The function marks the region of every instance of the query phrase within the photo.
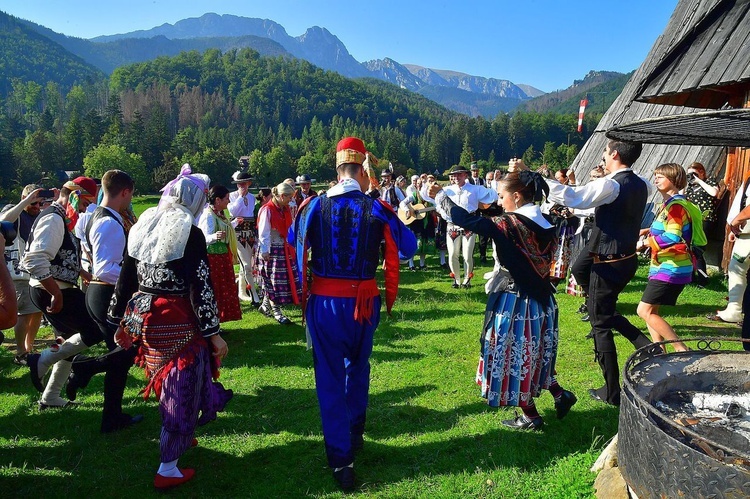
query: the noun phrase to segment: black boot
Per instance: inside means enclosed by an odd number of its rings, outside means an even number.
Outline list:
[[[658,345],[654,345],[645,335],[642,335],[630,342],[635,346],[636,350],[647,346],[651,346],[645,352],[652,356],[657,355],[664,353],[664,350]]]
[[[596,400],[606,403],[610,405],[620,406],[619,366],[616,352],[597,352],[596,356],[604,377],[605,385],[597,390],[592,389],[588,393]]]
[[[110,355],[110,365],[105,375],[104,384],[104,399],[101,428],[102,433],[106,433],[119,430],[132,424],[143,417],[138,415],[132,417],[122,412],[122,401],[126,385],[128,372],[133,363],[136,351],[134,348],[126,350],[122,350]]]
[[[93,376],[107,370],[109,361],[109,356],[98,358],[88,357],[79,354],[74,357],[73,362],[73,366],[66,388],[66,395],[71,401],[76,399],[78,390],[86,387]]]

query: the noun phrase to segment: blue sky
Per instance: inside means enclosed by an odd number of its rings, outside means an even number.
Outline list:
[[[494,0],[411,1],[379,0],[369,2],[330,0],[135,0],[113,2],[105,0],[3,0],[0,9],[12,15],[33,21],[63,34],[85,38],[149,28],[210,12],[268,19],[279,22],[291,36],[298,36],[311,26],[323,26],[339,38],[358,62],[389,57],[403,64],[412,64],[529,84],[545,91],[566,88],[590,70],[632,71],[643,61],[654,42],[663,31],[678,0]]]

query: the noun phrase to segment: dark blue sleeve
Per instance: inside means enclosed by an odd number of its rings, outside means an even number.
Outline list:
[[[373,206],[374,214],[386,223],[390,229],[392,235],[399,251],[399,258],[403,260],[410,259],[417,252],[417,240],[414,234],[398,217],[391,207],[384,204],[381,200],[377,200]]]

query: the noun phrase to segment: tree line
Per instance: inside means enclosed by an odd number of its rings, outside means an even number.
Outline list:
[[[352,80],[318,68],[303,60],[262,57],[250,48],[222,53],[213,49],[202,53],[190,52],[117,68],[107,81],[87,81],[64,92],[55,81],[44,85],[16,79],[0,105],[0,174],[5,179],[0,196],[12,199],[23,185],[59,175],[64,171],[79,171],[97,177],[110,168],[126,169],[135,177],[140,193],[151,192],[176,175],[181,164],[188,161],[196,171],[206,172],[216,183],[228,183],[240,156],[249,156],[249,170],[261,184],[272,184],[304,172],[321,181],[336,177],[333,168],[335,145],[342,136],[359,135],[374,155],[393,165],[397,173],[445,172],[453,165],[477,161],[483,170],[504,166],[510,157],[523,157],[531,166],[546,163],[554,170],[570,163],[589,135],[576,133],[576,114],[500,113],[494,119],[472,118],[450,111],[427,99],[384,82],[368,79]],[[587,117],[585,130],[593,129],[600,116]]]

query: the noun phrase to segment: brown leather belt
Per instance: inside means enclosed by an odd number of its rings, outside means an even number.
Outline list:
[[[637,254],[633,253],[628,255],[617,254],[613,255],[605,255],[593,254],[593,259],[594,263],[612,263],[625,260],[633,257]]]

